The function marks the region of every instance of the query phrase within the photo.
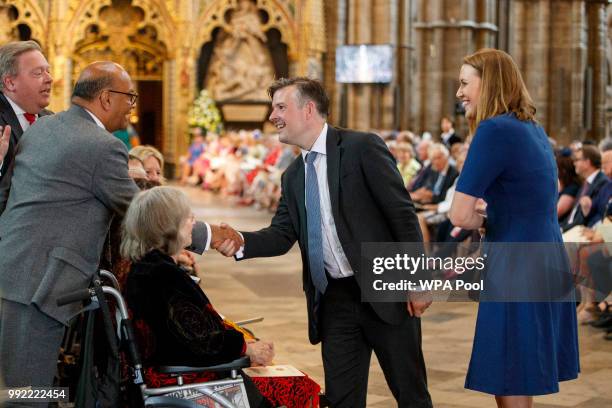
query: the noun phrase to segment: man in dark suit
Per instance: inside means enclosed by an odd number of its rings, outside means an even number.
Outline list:
[[[580,203],[587,197],[592,200],[596,197],[609,180],[601,170],[601,155],[597,147],[587,145],[578,150],[575,154],[574,161],[576,172],[584,181],[579,192],[574,205],[567,218],[562,226],[563,231],[567,231],[575,226],[582,225],[587,226],[590,222],[590,214],[583,212]]]
[[[445,146],[439,143],[433,143],[429,148],[429,152],[430,164],[423,174],[421,179],[411,189],[411,196],[414,201],[423,204],[437,204],[444,200],[447,191],[453,184],[458,175],[456,168],[450,164],[449,157],[449,151]]]
[[[45,109],[49,104],[52,81],[49,65],[37,43],[33,41],[12,42],[0,47],[0,132],[3,127],[10,127],[10,136],[5,156],[0,143],[0,181],[5,175],[14,157],[15,147],[23,134],[39,117],[51,114],[51,112]]]
[[[390,388],[400,407],[432,407],[427,387],[425,366],[421,346],[420,316],[432,301],[429,292],[411,292],[409,302],[385,303],[362,303],[359,284],[361,245],[367,242],[421,242],[422,238],[412,202],[403,184],[394,159],[382,140],[377,135],[333,128],[326,123],[329,101],[324,89],[318,81],[305,78],[279,79],[269,89],[273,110],[269,120],[277,127],[281,142],[301,147],[303,153],[295,159],[282,176],[282,194],[278,208],[270,226],[256,232],[243,232],[245,244],[237,254],[234,245],[221,245],[218,249],[227,256],[236,254],[237,259],[283,255],[298,241],[303,263],[303,282],[307,303],[309,323],[309,340],[314,344],[322,341],[322,354],[325,373],[325,392],[333,407],[365,407],[371,351],[375,351]]]

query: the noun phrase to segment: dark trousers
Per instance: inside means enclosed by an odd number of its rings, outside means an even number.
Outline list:
[[[65,329],[64,325],[41,312],[32,304],[26,305],[0,298],[0,383],[7,387],[51,387],[57,370],[57,361],[63,336]]]
[[[389,387],[400,408],[410,408],[433,407],[427,387],[426,371],[421,346],[420,318],[411,318],[406,311],[406,318],[401,324],[393,325],[383,322],[376,314],[369,304],[360,302],[360,292],[354,277],[336,280],[328,278],[329,284],[321,302],[320,316],[322,341],[322,353],[325,376],[325,393],[333,408],[340,407],[357,408],[366,406],[366,400],[369,368],[372,350],[375,352]]]

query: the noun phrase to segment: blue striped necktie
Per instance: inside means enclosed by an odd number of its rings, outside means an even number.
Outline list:
[[[324,294],[328,283],[325,273],[323,255],[320,198],[316,170],[314,166],[314,162],[317,152],[309,152],[306,156],[307,169],[306,174],[306,198],[307,220],[308,244],[308,253],[310,274],[314,285],[320,293]]]

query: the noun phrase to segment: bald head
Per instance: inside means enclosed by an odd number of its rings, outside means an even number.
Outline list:
[[[108,61],[99,61],[88,65],[81,73],[75,85],[72,96],[73,98],[77,97],[87,101],[91,101],[105,89],[113,88],[113,86],[118,79],[125,75],[129,78],[127,72],[118,64]]]
[[[133,107],[137,97],[134,87],[129,75],[121,65],[108,61],[102,61],[90,64],[82,71],[75,85],[72,96],[72,102],[86,109],[95,115],[104,125],[109,132],[126,128],[128,124],[128,116]]]

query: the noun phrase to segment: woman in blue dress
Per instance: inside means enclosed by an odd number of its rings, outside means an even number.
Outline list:
[[[562,243],[557,217],[557,173],[554,155],[546,134],[535,118],[535,108],[516,64],[508,54],[494,49],[484,49],[464,58],[460,74],[460,85],[457,95],[464,107],[473,138],[463,170],[458,181],[452,207],[449,215],[453,225],[467,229],[477,229],[484,226],[486,230],[485,240],[489,243]],[[472,354],[465,384],[466,388],[494,395],[498,407],[531,408],[534,396],[559,392],[558,382],[577,378],[579,370],[576,312],[574,303],[545,301],[535,302],[480,302]],[[479,198],[487,202],[486,220],[479,206]],[[533,270],[544,276],[549,272],[545,268]],[[490,279],[488,271],[485,277],[485,291]],[[512,275],[512,269],[502,271]]]

